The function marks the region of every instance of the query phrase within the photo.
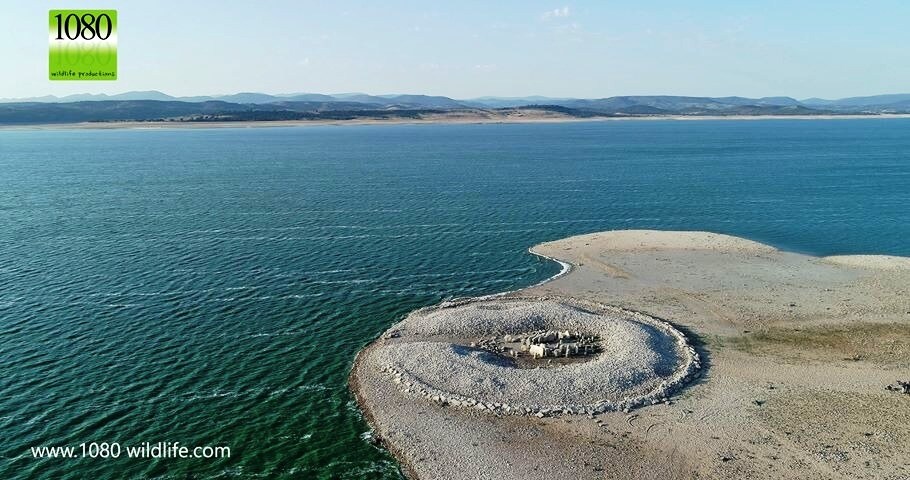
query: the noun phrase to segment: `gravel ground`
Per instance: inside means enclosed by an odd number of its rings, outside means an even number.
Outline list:
[[[391,380],[408,393],[421,394],[438,402],[502,413],[546,415],[558,413],[590,413],[629,408],[663,400],[668,393],[691,377],[700,364],[696,353],[686,343],[685,337],[666,323],[645,315],[604,306],[584,307],[566,300],[544,299],[497,299],[464,302],[416,311],[400,324],[388,342],[378,349],[377,358]],[[507,334],[524,334],[540,330],[575,330],[599,336],[603,351],[589,361],[546,368],[517,368],[497,354],[469,346],[474,339]]]

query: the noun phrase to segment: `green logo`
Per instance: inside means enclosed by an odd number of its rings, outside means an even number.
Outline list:
[[[49,10],[49,80],[117,80],[117,10]]]

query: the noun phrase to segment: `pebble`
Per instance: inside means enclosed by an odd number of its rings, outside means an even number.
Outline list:
[[[415,390],[429,400],[496,413],[533,414],[540,418],[556,413],[567,415],[603,413],[620,409],[627,413],[640,404],[671,404],[667,395],[694,376],[701,365],[696,349],[686,343],[685,337],[665,322],[640,314],[603,306],[606,312],[596,313],[562,302],[523,300],[486,300],[470,302],[443,309],[423,309],[408,318],[408,341],[383,344],[379,351],[385,357],[383,370],[408,392]],[[481,349],[472,351],[459,350],[459,346],[433,341],[420,341],[423,336],[461,336],[465,338],[487,338],[490,324],[513,330],[515,336],[535,331],[550,329],[585,331],[602,339],[612,356],[602,355],[571,368],[559,366],[531,369],[504,368]],[[675,355],[681,366],[670,376],[656,377],[652,387],[647,386],[659,355]],[[654,352],[654,334],[668,335],[676,345],[675,351]],[[626,391],[638,398],[631,402],[622,396]],[[578,401],[593,396],[600,399],[588,404]],[[651,393],[641,397],[641,388],[652,388]],[[570,382],[560,380],[567,375],[572,375]],[[535,403],[545,404],[545,408],[534,407]],[[651,329],[646,331],[644,325],[650,325]]]

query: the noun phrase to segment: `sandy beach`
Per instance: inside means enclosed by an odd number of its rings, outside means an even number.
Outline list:
[[[480,479],[575,478],[579,479],[694,478],[910,479],[910,396],[886,388],[910,377],[910,258],[869,255],[817,257],[782,251],[754,241],[705,232],[617,231],[578,236],[534,246],[532,252],[572,265],[571,271],[548,282],[481,302],[454,302],[415,311],[358,354],[349,383],[377,439],[396,456],[409,479]],[[563,326],[594,332],[604,351],[564,364],[548,362],[521,367],[485,352],[520,332],[527,338]],[[559,409],[533,404],[537,397],[562,404]],[[623,399],[655,392],[646,402],[624,403]],[[672,379],[680,388],[657,390]]]

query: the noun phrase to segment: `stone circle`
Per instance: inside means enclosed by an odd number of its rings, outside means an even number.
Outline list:
[[[422,396],[441,404],[503,414],[534,415],[539,417],[564,414],[594,414],[668,401],[668,397],[694,377],[702,365],[699,356],[683,334],[666,321],[638,312],[571,299],[514,297],[470,299],[444,303],[412,312],[406,319],[389,330],[377,347],[378,361],[387,377],[405,393]],[[596,342],[596,347],[588,347],[586,357],[581,361],[554,364],[545,357],[534,360],[545,364],[519,367],[511,356],[519,355],[511,350],[506,354],[488,346],[530,337],[524,344],[548,345],[553,352],[568,352],[569,346],[560,343],[560,336],[570,341]]]

